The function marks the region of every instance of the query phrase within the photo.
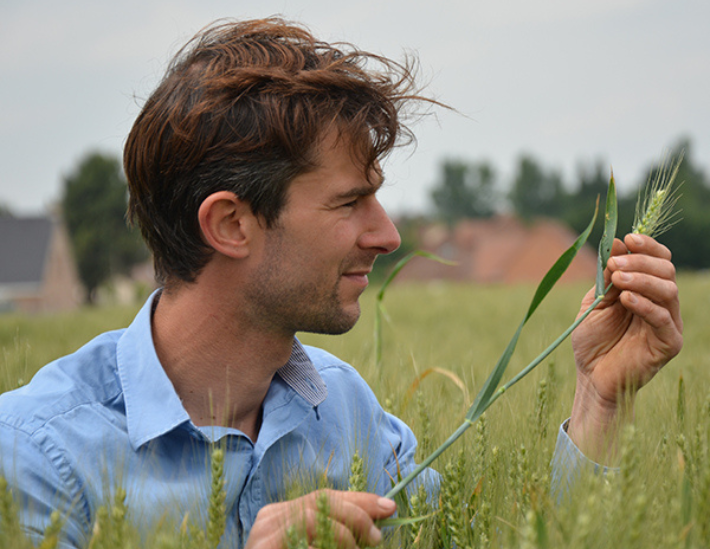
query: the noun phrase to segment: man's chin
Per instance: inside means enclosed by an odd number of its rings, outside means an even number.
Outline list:
[[[304,332],[328,335],[340,335],[346,333],[352,329],[359,319],[361,313],[359,305],[357,301],[350,310],[342,310],[339,315],[310,323],[300,331]]]

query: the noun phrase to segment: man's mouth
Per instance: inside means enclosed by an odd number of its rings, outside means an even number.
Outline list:
[[[342,275],[343,277],[360,286],[365,287],[368,285],[369,281],[368,276],[371,271],[371,267],[367,269],[353,270],[345,272]]]

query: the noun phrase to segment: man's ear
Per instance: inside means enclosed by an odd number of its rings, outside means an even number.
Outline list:
[[[258,220],[247,203],[237,197],[234,193],[227,191],[219,191],[208,196],[202,203],[198,211],[198,219],[203,238],[215,251],[229,257],[236,258],[243,258],[249,256],[249,246],[254,236],[253,231],[259,227]]]

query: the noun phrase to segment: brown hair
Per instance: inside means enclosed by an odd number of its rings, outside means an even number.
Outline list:
[[[193,282],[213,252],[202,240],[198,222],[198,210],[206,196],[227,189],[249,204],[253,212],[263,218],[268,228],[274,226],[283,207],[289,182],[295,177],[314,168],[316,147],[327,129],[335,125],[352,143],[353,151],[368,170],[401,141],[409,142],[413,136],[401,121],[405,106],[423,97],[416,95],[411,61],[403,65],[345,44],[328,44],[317,40],[303,27],[275,18],[241,22],[222,22],[204,29],[181,49],[170,64],[163,80],[146,102],[129,135],[124,149],[124,165],[129,185],[129,218],[137,223],[154,257],[156,277],[160,283]]]

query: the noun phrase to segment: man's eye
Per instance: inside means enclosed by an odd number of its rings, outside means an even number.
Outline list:
[[[354,207],[357,205],[358,199],[355,199],[346,203],[342,204],[342,208],[343,207],[349,208]]]

